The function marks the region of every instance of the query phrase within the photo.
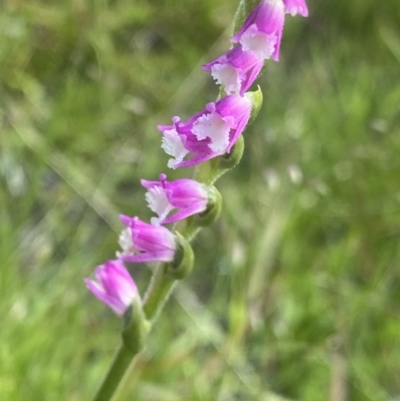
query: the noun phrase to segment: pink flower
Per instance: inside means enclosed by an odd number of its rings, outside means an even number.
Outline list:
[[[234,43],[240,43],[245,51],[253,51],[259,58],[266,59],[272,58],[273,60],[278,61],[280,44],[283,30],[285,13],[284,6],[281,0],[262,0],[254,10],[249,14],[242,27],[238,32],[231,40]]]
[[[84,279],[87,287],[96,297],[110,307],[117,315],[122,315],[132,303],[134,297],[138,296],[137,288],[129,273],[120,260],[110,260],[101,265],[96,267],[95,274],[97,281],[95,281],[88,279]]]
[[[284,5],[287,13],[292,14],[290,15],[294,16],[298,14],[302,15],[303,17],[307,17],[308,15],[308,9],[305,0],[283,0]]]
[[[199,164],[215,157],[229,152],[242,133],[250,117],[251,109],[251,104],[250,100],[239,95],[229,95],[216,102],[209,103],[204,110],[191,117],[185,124],[177,117],[173,117],[173,126],[159,126],[158,128],[163,134],[162,147],[166,153],[174,157],[168,161],[168,167],[172,168],[187,167]],[[193,153],[193,157],[187,160],[183,160],[188,153]]]
[[[139,263],[156,261],[171,262],[174,258],[176,248],[175,235],[163,226],[158,226],[146,223],[142,221],[137,217],[132,218],[124,215],[120,215],[120,219],[126,227],[122,232],[119,238],[119,242],[123,251],[117,253],[117,257],[125,261]]]
[[[188,217],[195,214],[203,212],[206,209],[208,201],[208,194],[207,187],[203,184],[191,179],[179,179],[174,181],[168,182],[165,174],[160,174],[160,181],[153,181],[141,180],[142,185],[147,188],[146,199],[149,206],[152,211],[158,214],[159,217],[151,220],[152,224],[160,224],[171,223]],[[177,213],[167,218],[167,214],[174,209],[180,209]]]
[[[215,60],[207,64],[203,65],[203,69],[210,72],[216,82],[224,87],[227,94],[238,93],[242,96],[249,87],[250,87],[257,77],[263,66],[264,60],[251,51],[244,51],[240,44]]]

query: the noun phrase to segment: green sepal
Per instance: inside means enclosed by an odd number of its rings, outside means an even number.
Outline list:
[[[251,103],[251,110],[250,121],[254,120],[258,114],[261,108],[263,101],[263,95],[260,87],[258,85],[258,87],[257,91],[249,92],[245,92],[245,96]]]
[[[122,332],[122,340],[125,347],[127,349],[134,355],[136,354],[143,348],[146,335],[150,328],[150,323],[146,320],[139,297],[135,297],[132,303],[126,311],[123,316],[124,320],[124,326]]]
[[[244,139],[242,134],[231,149],[230,153],[227,153],[217,158],[218,163],[216,167],[217,174],[215,179],[220,177],[224,173],[237,166],[241,160],[243,155],[244,149]]]
[[[196,180],[204,183],[207,185],[213,185],[217,179],[234,167],[239,163],[242,157],[244,150],[244,140],[241,135],[231,149],[230,153],[225,153],[224,155],[218,156],[198,166],[195,172],[194,177]]]
[[[188,275],[191,271],[193,267],[194,261],[194,254],[192,248],[190,244],[179,232],[175,232],[176,237],[177,241],[177,248],[175,254],[174,260],[167,265],[167,272],[169,276],[175,279],[182,279]]]
[[[194,215],[192,225],[199,227],[205,227],[210,225],[219,217],[222,207],[222,197],[219,191],[213,186],[208,188],[208,192],[209,198],[206,210],[204,212]]]

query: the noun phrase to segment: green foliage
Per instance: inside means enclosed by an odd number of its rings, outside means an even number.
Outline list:
[[[292,400],[373,401],[396,399],[400,393],[400,258],[399,243],[400,221],[400,73],[400,10],[398,0],[309,2],[310,18],[287,18],[279,64],[269,63],[258,83],[264,92],[264,106],[245,134],[245,152],[241,164],[217,182],[225,203],[220,220],[202,231],[193,244],[196,257],[194,271],[178,288],[159,320],[131,378],[126,400],[151,401],[279,400],[275,393]],[[236,5],[229,1],[165,0],[25,1],[4,0],[0,6],[0,267],[0,399],[14,401],[88,400],[93,396],[118,345],[120,322],[86,291],[82,278],[91,274],[94,266],[115,255],[119,229],[118,212],[149,218],[139,178],[156,179],[166,168],[167,156],[162,152],[156,124],[168,124],[173,114],[186,117],[217,97],[218,89],[200,66],[226,50]],[[130,267],[143,292],[151,274],[143,265]],[[169,172],[169,178],[189,176],[190,170]]]

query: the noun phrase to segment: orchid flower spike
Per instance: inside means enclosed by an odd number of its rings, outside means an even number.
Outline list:
[[[158,181],[153,181],[141,180],[141,184],[148,189],[146,196],[147,203],[152,211],[160,217],[151,219],[152,224],[163,224],[170,223],[187,218],[192,215],[200,213],[206,210],[208,202],[208,192],[207,187],[203,184],[191,179],[180,179],[168,182],[165,174],[161,174]],[[174,209],[179,209],[179,211],[170,217],[166,216]]]
[[[110,260],[101,265],[96,267],[95,274],[97,281],[95,281],[88,279],[84,279],[87,287],[96,297],[107,305],[118,315],[123,315],[128,308],[132,303],[134,298],[139,296],[135,283],[121,260]]]
[[[229,94],[238,93],[242,96],[255,80],[263,67],[264,60],[254,53],[250,51],[244,51],[241,45],[238,45],[226,53],[210,63],[203,65],[203,69],[211,72],[211,74],[217,83],[223,86],[226,93]]]
[[[185,124],[177,117],[173,117],[173,126],[157,126],[163,135],[162,148],[170,155],[174,157],[168,161],[168,167],[172,168],[187,167],[197,165],[217,156],[222,155],[229,152],[242,133],[250,117],[251,109],[251,102],[247,97],[234,94],[227,96],[216,102],[209,103],[204,110],[194,115]],[[188,153],[193,153],[193,157],[183,160]]]
[[[271,58],[277,62],[279,59],[279,52],[284,23],[285,11],[284,6],[281,0],[262,0],[249,15],[245,21],[242,27],[231,40],[234,43],[240,43],[244,51],[252,51],[260,58],[265,60]]]
[[[122,248],[122,252],[117,252],[117,257],[125,261],[139,263],[156,261],[171,262],[174,258],[176,247],[176,242],[175,235],[165,227],[149,224],[142,221],[137,217],[131,217],[120,214],[120,219],[126,227],[122,232],[119,238],[119,243]]]
[[[302,15],[303,17],[307,17],[308,15],[308,9],[305,0],[283,0],[284,5],[287,13],[292,14],[290,15],[294,16],[298,14]]]

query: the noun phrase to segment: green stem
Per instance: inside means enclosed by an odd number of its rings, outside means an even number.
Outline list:
[[[132,362],[135,355],[130,349],[122,344],[121,346],[115,355],[114,359],[107,375],[99,390],[94,399],[94,401],[110,401],[113,395],[116,391],[122,378]]]
[[[135,297],[132,304],[124,314],[125,324],[122,333],[122,343],[114,358],[113,362],[102,385],[93,401],[102,401],[117,400],[120,393],[118,389],[124,386],[125,381],[123,380],[127,373],[133,369],[134,361],[135,356],[140,352],[144,345],[145,337],[151,326],[145,318],[139,298]]]
[[[155,319],[165,303],[168,299],[171,292],[177,280],[171,277],[167,273],[167,264],[163,263],[157,266],[154,272],[152,277],[148,288],[144,298],[143,306],[143,310],[145,315],[147,319],[151,321]]]

